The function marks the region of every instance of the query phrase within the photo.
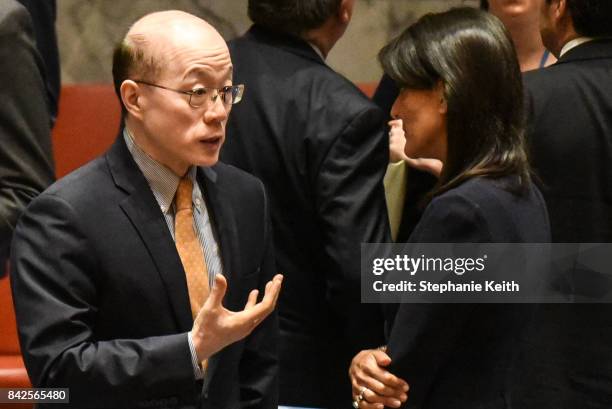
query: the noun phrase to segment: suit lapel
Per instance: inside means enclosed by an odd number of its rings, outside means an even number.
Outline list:
[[[229,203],[229,198],[226,198],[225,192],[219,186],[217,182],[218,175],[216,170],[212,168],[198,168],[198,180],[202,192],[203,192],[215,236],[220,248],[224,275],[227,279],[231,289],[231,283],[235,275],[235,270],[240,267],[240,263],[239,254],[236,248],[237,229],[235,217],[232,206]]]
[[[155,265],[167,291],[167,295],[180,331],[187,331],[191,329],[193,322],[190,309],[185,273],[163,215],[144,176],[132,158],[121,134],[107,155],[107,161],[116,185],[128,194],[119,204],[139,234],[147,250]]]
[[[235,287],[239,285],[235,280],[240,269],[240,254],[237,250],[237,229],[235,216],[232,207],[229,202],[230,199],[218,184],[218,172],[213,168],[198,168],[198,180],[205,199],[214,233],[220,249],[223,269],[223,273],[228,283],[228,289],[224,301],[224,307],[231,309],[236,308],[237,304]],[[209,360],[202,392],[206,393],[210,385],[211,380],[219,363],[219,353],[212,356]]]

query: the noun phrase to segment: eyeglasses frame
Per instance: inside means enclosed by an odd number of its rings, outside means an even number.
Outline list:
[[[200,87],[187,91],[183,90],[175,89],[150,82],[142,80],[131,80],[137,83],[142,84],[175,92],[190,96],[189,97],[189,105],[194,108],[198,108],[205,104],[199,105],[192,105],[192,96],[196,94],[201,90],[203,90],[207,92],[212,91],[216,91],[216,93],[211,96],[211,100],[214,104],[221,93],[225,95],[230,89],[238,88],[237,100],[233,100],[231,104],[226,104],[223,98],[221,100],[225,106],[234,105],[240,102],[242,98],[244,91],[244,85],[242,84],[233,85],[229,86],[225,86],[219,89],[212,87]]]

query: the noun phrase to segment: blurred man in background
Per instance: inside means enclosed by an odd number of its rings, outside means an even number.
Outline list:
[[[31,200],[46,188],[54,180],[54,169],[51,144],[51,115],[49,109],[45,80],[45,65],[38,52],[34,38],[31,18],[26,9],[15,0],[0,0],[0,93],[2,100],[0,107],[0,276],[4,274],[6,261],[8,257],[12,235],[19,216]]]
[[[553,241],[563,243],[612,243],[612,80],[612,2],[608,0],[547,0],[542,2],[540,12],[540,30],[544,46],[560,60],[546,69],[531,71],[524,76],[528,109],[528,140],[531,146],[531,163],[543,183],[542,191],[548,206]],[[525,337],[525,353],[520,376],[525,389],[516,394],[518,408],[608,408],[612,399],[612,309],[610,304],[585,304],[563,305],[540,305],[532,328]],[[575,275],[567,278],[568,290],[580,297],[595,299],[600,295],[582,291],[590,287],[581,285],[586,279],[603,294],[612,290],[612,281],[609,276],[584,269],[574,271]]]
[[[324,408],[349,407],[351,391],[347,373],[352,355],[362,348],[380,346],[383,339],[383,322],[379,306],[360,304],[360,243],[390,241],[382,180],[388,160],[388,138],[384,128],[384,115],[357,87],[325,64],[325,58],[344,33],[351,19],[355,0],[249,0],[248,13],[254,24],[244,36],[230,42],[230,50],[235,66],[234,79],[248,87],[244,100],[233,112],[228,124],[228,140],[222,152],[222,159],[261,178],[269,194],[278,268],[287,278],[279,306],[280,328],[280,404]]]

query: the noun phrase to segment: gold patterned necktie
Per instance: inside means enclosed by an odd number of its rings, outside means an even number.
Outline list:
[[[185,271],[192,316],[195,319],[210,292],[207,268],[201,245],[195,233],[192,205],[192,196],[193,184],[189,178],[186,176],[180,180],[175,198],[176,213],[175,214],[175,241],[178,253]]]

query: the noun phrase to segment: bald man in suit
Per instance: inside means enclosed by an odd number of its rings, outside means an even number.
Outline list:
[[[262,183],[248,174],[218,162],[218,152],[225,138],[224,129],[232,105],[240,100],[244,87],[232,84],[232,63],[225,41],[207,22],[186,13],[172,11],[149,14],[136,22],[116,50],[113,63],[115,86],[123,107],[125,128],[108,152],[54,184],[33,202],[16,229],[12,258],[14,269],[12,283],[20,340],[27,371],[35,387],[70,387],[70,402],[66,407],[123,408],[146,407],[273,408],[277,406],[277,317],[273,312],[283,276],[276,274],[269,224],[268,206]]]

